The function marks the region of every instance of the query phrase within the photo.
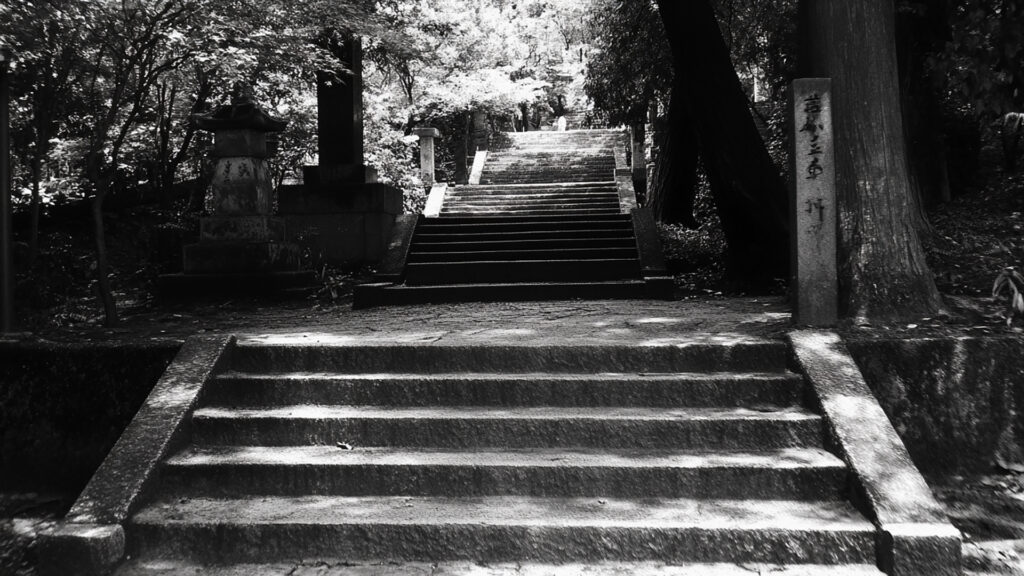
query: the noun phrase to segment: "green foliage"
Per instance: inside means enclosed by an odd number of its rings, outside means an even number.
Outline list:
[[[951,0],[948,10],[949,37],[942,48],[929,59],[929,64],[944,82],[943,88],[950,101],[966,101],[979,119],[990,121],[1007,113],[1024,109],[1024,6],[1018,0]],[[919,2],[904,2],[902,10],[920,11],[927,9]]]
[[[598,0],[592,13],[590,24],[593,30],[594,45],[587,66],[585,90],[594,103],[595,108],[606,114],[610,124],[634,124],[644,121],[649,103],[667,101],[672,82],[672,67],[671,54],[660,17],[654,4],[646,0]]]
[[[1015,315],[1024,315],[1024,276],[1014,267],[1007,267],[1002,270],[995,280],[992,291],[992,297],[997,299],[1005,296],[1006,302],[1006,309],[1005,316],[1007,325],[1010,325]]]

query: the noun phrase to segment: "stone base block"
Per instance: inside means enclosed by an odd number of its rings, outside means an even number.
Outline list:
[[[300,263],[300,249],[296,244],[275,242],[202,242],[184,247],[184,270],[185,274],[261,273],[298,271]]]
[[[40,538],[38,556],[40,560],[39,573],[45,576],[65,576],[69,575],[96,576],[109,574],[125,554],[125,536],[122,526],[116,524],[112,525],[81,524],[67,523]]]
[[[396,216],[386,213],[364,212],[347,212],[349,213],[295,214],[286,216],[286,224],[291,240],[299,244],[315,258],[334,265],[362,264],[374,264],[382,257],[388,244]]]
[[[217,216],[200,218],[200,242],[219,241],[247,241],[280,242],[285,240],[285,228],[283,219],[265,216],[244,216],[230,217]]]
[[[330,166],[304,166],[303,171],[303,178],[306,185],[313,187],[377,183],[378,175],[375,168],[361,164],[342,164]]]
[[[278,194],[279,213],[283,216],[299,214],[322,214],[360,212],[374,212],[388,214],[395,216],[403,212],[403,192],[391,186],[378,183],[327,187],[303,185],[280,186]]]
[[[882,567],[890,576],[958,576],[962,574],[961,560],[962,540],[959,532],[950,524],[924,523],[908,523],[902,524],[885,525],[881,538],[879,556]]]

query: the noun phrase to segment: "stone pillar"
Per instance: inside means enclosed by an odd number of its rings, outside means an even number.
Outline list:
[[[836,199],[836,179],[830,79],[798,79],[793,82],[791,89],[791,171],[793,182],[791,189],[791,254],[793,310],[795,324],[811,326],[827,326],[836,324],[838,315],[837,242],[838,205]]]
[[[432,186],[435,181],[435,139],[440,137],[440,133],[438,129],[430,127],[416,127],[411,132],[419,137],[420,155],[420,166],[422,181],[428,186]]]
[[[351,73],[331,71],[318,71],[316,77],[318,115],[318,143],[319,165],[315,167],[306,167],[305,178],[307,184],[329,186],[339,184],[377,182],[376,171],[364,164],[363,151],[362,52],[361,40],[354,37],[346,40],[341,58]]]

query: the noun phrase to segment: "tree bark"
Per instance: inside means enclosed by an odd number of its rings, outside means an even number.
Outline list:
[[[653,173],[649,184],[647,201],[655,218],[662,223],[681,223],[692,229],[696,229],[698,225],[693,216],[697,179],[697,171],[699,152],[693,126],[685,112],[682,93],[686,88],[676,84],[669,104],[667,128],[655,132],[659,145]]]
[[[41,212],[41,195],[42,159],[36,151],[31,164],[32,190],[30,209],[30,225],[29,248],[29,269],[34,268],[39,252],[39,231]]]
[[[733,281],[756,286],[770,285],[775,279],[787,277],[789,265],[788,248],[787,187],[760,137],[713,10],[708,0],[657,0],[672,51],[675,75],[683,89],[683,109],[693,124],[727,242],[727,275]]]
[[[116,304],[112,291],[109,276],[109,268],[102,206],[109,184],[103,183],[97,191],[92,203],[92,213],[96,246],[97,264],[96,270],[98,295],[104,310],[105,326],[110,327],[118,325],[118,317]]]
[[[816,0],[805,3],[807,54],[812,75],[832,77],[840,230],[840,301],[844,313],[859,320],[910,318],[933,315],[942,309],[942,302],[929,269],[914,223],[913,202],[901,111],[895,39],[895,12],[892,0],[853,3],[846,0]]]
[[[456,117],[456,126],[459,131],[458,135],[455,139],[455,180],[457,184],[464,184],[468,183],[469,177],[469,171],[468,164],[470,132],[472,120],[472,114],[468,112],[463,112]]]

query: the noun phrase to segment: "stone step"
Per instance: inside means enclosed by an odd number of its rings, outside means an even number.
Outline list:
[[[484,565],[467,562],[425,563],[367,562],[357,563],[342,559],[317,558],[293,562],[262,564],[201,565],[182,560],[151,559],[135,559],[118,569],[115,576],[157,576],[185,574],[202,574],[210,576],[328,576],[378,576],[382,574],[395,576],[680,576],[884,576],[878,568],[870,564],[851,565],[791,564],[786,565],[745,563],[741,565],[733,563],[667,565],[661,562],[610,562],[581,564],[491,563]]]
[[[620,211],[620,205],[617,199],[600,202],[587,201],[552,203],[539,203],[517,202],[493,203],[476,203],[464,202],[446,203],[441,212],[446,213],[463,213],[512,214],[542,212],[564,213],[568,211],[585,214],[598,212],[615,213]]]
[[[614,188],[581,192],[561,193],[553,192],[549,193],[535,192],[503,193],[505,194],[491,192],[487,193],[479,193],[471,191],[457,191],[448,193],[445,198],[445,202],[462,201],[490,201],[497,202],[511,200],[549,201],[555,202],[573,200],[587,200],[618,199],[618,192]]]
[[[603,206],[608,205],[619,206],[619,198],[617,194],[594,194],[587,196],[561,197],[532,197],[524,195],[516,196],[484,197],[449,197],[444,203],[444,207],[454,207],[466,205],[471,206],[522,206],[531,207],[562,206],[580,206],[585,207],[591,205]]]
[[[173,497],[147,505],[130,519],[129,556],[151,558],[187,558],[196,562],[219,563],[277,561],[283,558],[339,557],[351,561],[595,562],[600,561],[658,561],[670,563],[709,562],[799,564],[868,564],[874,562],[875,529],[849,505],[838,501],[812,502],[753,500],[728,500],[492,497],[481,498],[304,496],[218,499]]]
[[[485,302],[514,302],[583,299],[591,300],[608,299],[671,299],[675,289],[670,278],[665,282],[651,282],[640,280],[623,280],[607,282],[560,282],[526,283],[454,284],[439,286],[413,286],[382,284],[357,285],[354,297],[354,308],[365,308],[375,306],[436,303]]]
[[[575,171],[584,170],[597,171],[615,168],[615,162],[613,157],[586,159],[577,157],[564,159],[545,159],[517,156],[505,158],[496,158],[491,162],[490,158],[486,165],[486,171],[530,170],[535,171],[559,171],[568,170]]]
[[[537,184],[559,182],[585,182],[604,179],[614,176],[614,169],[597,171],[586,171],[580,170],[557,172],[539,170],[535,171],[529,170],[491,171],[486,170],[482,173],[480,183],[485,184]]]
[[[299,372],[330,372],[339,374],[382,373],[415,373],[419,374],[478,373],[530,374],[539,372],[565,374],[694,372],[787,373],[787,347],[784,341],[737,335],[725,339],[697,334],[682,334],[678,337],[638,346],[619,344],[552,344],[539,338],[525,338],[521,344],[469,345],[358,345],[350,343],[287,343],[275,344],[239,342],[232,353],[230,368],[238,371],[277,374]]]
[[[525,217],[514,215],[503,216],[469,217],[462,219],[448,217],[443,219],[429,218],[424,219],[420,226],[428,226],[436,224],[471,223],[482,223],[486,222],[493,223],[528,222],[569,222],[583,220],[597,222],[632,222],[631,216],[627,214],[616,214],[612,215],[596,215],[591,217],[581,218],[572,217],[568,218],[555,215],[547,215],[535,217]]]
[[[540,189],[556,191],[564,190],[569,191],[582,188],[605,187],[615,188],[616,184],[615,181],[604,180],[602,181],[567,183],[553,183],[522,185],[506,185],[498,186],[476,185],[462,185],[454,187],[454,190],[511,190]]]
[[[627,248],[591,248],[569,249],[513,250],[505,251],[466,251],[424,252],[412,251],[407,262],[412,263],[476,262],[483,261],[489,262],[527,260],[532,261],[561,259],[586,260],[631,259],[638,259],[638,252],[635,246]]]
[[[840,500],[848,483],[845,463],[824,450],[811,448],[750,452],[691,452],[675,450],[612,450],[552,449],[451,451],[358,446],[349,451],[333,446],[227,446],[190,448],[168,459],[161,470],[165,490],[193,496],[271,495],[420,496],[472,497],[497,496],[812,500]]]
[[[584,199],[613,197],[618,199],[618,191],[614,188],[606,188],[581,191],[563,192],[553,191],[549,192],[533,191],[492,191],[482,192],[470,190],[462,190],[450,191],[445,197],[445,201],[470,200],[490,200],[497,201],[511,199],[552,200],[561,200]]]
[[[601,281],[632,278],[640,278],[641,271],[639,258],[578,260],[560,258],[547,260],[487,261],[431,263],[406,263],[406,285],[436,285],[452,283],[492,282],[538,282]]]
[[[617,193],[593,193],[585,195],[558,196],[550,197],[532,197],[528,195],[482,196],[455,196],[446,198],[443,206],[464,205],[496,206],[507,205],[538,206],[559,206],[566,205],[579,206],[612,204],[619,205],[619,198]]]
[[[486,373],[394,374],[388,373],[349,374],[302,372],[276,374],[229,372],[216,377],[204,391],[204,402],[214,406],[275,406],[295,404],[414,406],[444,405],[449,406],[490,406],[523,407],[546,406],[581,407],[753,407],[765,405],[792,406],[799,404],[803,390],[803,378],[793,373],[635,373],[567,374],[535,373],[530,374]]]
[[[446,242],[430,241],[415,241],[412,246],[413,252],[418,253],[455,252],[517,250],[560,249],[564,250],[579,249],[601,249],[632,248],[636,247],[635,239],[625,234],[618,238],[596,238],[592,237],[578,238],[547,238],[527,240],[450,241]]]
[[[609,207],[603,208],[572,208],[550,209],[530,209],[516,210],[515,214],[522,216],[542,216],[549,215],[572,216],[592,216],[600,214],[615,214],[620,213],[621,207]],[[495,209],[477,209],[471,210],[464,208],[458,208],[450,210],[445,210],[441,208],[441,216],[455,216],[462,217],[478,215],[480,216],[506,214],[509,212]]]
[[[504,219],[496,221],[459,221],[453,222],[451,218],[442,219],[427,219],[422,222],[418,230],[429,234],[462,233],[490,233],[531,231],[535,232],[546,231],[602,229],[619,230],[627,234],[632,234],[632,222],[628,220],[562,219],[526,220],[512,220]]]
[[[620,241],[627,241],[635,246],[635,239],[630,231],[612,228],[604,229],[556,230],[535,230],[500,232],[482,232],[472,231],[453,233],[423,233],[414,235],[413,246],[417,248],[421,246],[441,244],[457,244],[499,242],[524,242],[535,241],[552,242],[560,240],[577,241],[594,241],[599,240]]]
[[[195,412],[192,421],[194,439],[197,444],[287,446],[308,444],[332,446],[340,442],[356,446],[385,446],[453,448],[536,448],[567,447],[702,450],[757,450],[821,446],[823,430],[820,416],[797,407],[733,408],[670,408],[605,407],[583,408],[545,407],[407,407],[295,405],[263,408],[204,407]]]

